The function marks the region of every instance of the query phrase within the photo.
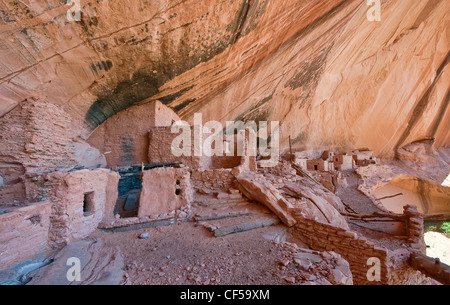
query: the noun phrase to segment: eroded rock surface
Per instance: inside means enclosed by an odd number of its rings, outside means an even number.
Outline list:
[[[52,263],[29,274],[32,279],[28,284],[33,285],[119,285],[126,283],[126,274],[123,270],[124,266],[122,258],[120,253],[117,249],[105,247],[100,239],[94,240],[86,240],[74,243],[62,249],[54,258]],[[75,266],[74,261],[69,261],[70,258],[75,258],[80,260],[80,281],[69,281],[68,274],[72,275],[70,268]]]
[[[397,148],[418,140],[435,138],[437,147],[449,145],[449,33],[450,3],[446,1],[424,0],[382,1],[382,21],[370,22],[366,16],[368,8],[365,0],[270,1],[266,0],[154,1],[147,3],[128,1],[83,1],[81,22],[68,22],[66,15],[69,8],[64,1],[41,0],[30,2],[5,2],[0,5],[0,43],[0,115],[5,114],[27,98],[33,97],[63,106],[72,118],[74,133],[84,138],[107,119],[120,111],[147,101],[159,100],[174,109],[182,119],[192,121],[194,112],[202,112],[205,120],[281,120],[281,143],[287,149],[290,135],[294,149],[345,148],[371,147],[377,155],[392,156]]]

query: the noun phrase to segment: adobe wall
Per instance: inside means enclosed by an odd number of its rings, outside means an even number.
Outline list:
[[[334,251],[338,253],[349,262],[355,284],[360,285],[388,284],[388,266],[387,264],[388,254],[387,250],[375,246],[364,238],[360,237],[355,233],[327,224],[322,223],[302,217],[302,215],[294,210],[293,214],[297,221],[293,231],[294,236],[298,238],[313,249],[321,251]],[[370,282],[367,278],[367,273],[371,266],[367,266],[368,259],[373,257],[378,258],[381,263],[381,282]]]
[[[49,229],[50,225],[51,203],[46,201],[23,207],[10,209],[4,214],[0,214],[0,269],[5,269],[19,262],[29,259],[35,255],[46,250],[48,245]]]
[[[355,164],[355,161],[351,155],[337,155],[335,156],[334,157],[334,164],[335,170],[344,171],[353,169]]]
[[[23,173],[20,164],[26,173],[49,172],[57,170],[69,169],[78,166],[74,159],[74,149],[69,132],[71,117],[56,105],[40,102],[30,101],[22,104],[1,118],[0,123],[0,176],[6,178],[6,182],[17,179]],[[6,174],[5,171],[11,171],[10,164],[16,165],[17,172],[10,172]]]
[[[325,171],[329,169],[327,168],[325,168],[325,161],[322,159],[315,159],[313,160],[308,160],[307,163],[307,170],[312,171]]]
[[[138,217],[141,217],[165,214],[175,211],[187,206],[190,206],[193,200],[193,192],[190,179],[190,173],[187,169],[169,168],[158,168],[152,170],[144,171],[143,175],[142,190],[139,205]]]
[[[110,168],[117,166],[146,163],[153,163],[148,160],[149,141],[148,134],[151,128],[158,126],[171,126],[173,122],[181,120],[172,110],[158,101],[142,105],[131,107],[111,117],[95,130],[89,138],[88,143],[97,148],[106,155],[107,166]]]

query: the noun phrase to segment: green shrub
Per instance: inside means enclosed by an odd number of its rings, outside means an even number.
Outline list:
[[[450,234],[450,221],[446,221],[444,222],[443,222],[440,228],[443,232],[448,233]]]
[[[430,226],[426,229],[429,231],[437,231],[437,226]]]

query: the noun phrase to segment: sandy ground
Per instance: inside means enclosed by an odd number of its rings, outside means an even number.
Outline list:
[[[281,265],[280,261],[287,258],[288,254],[280,245],[273,242],[274,237],[285,231],[285,227],[281,225],[227,236],[222,238],[214,238],[205,228],[197,227],[192,223],[185,223],[172,226],[117,233],[96,231],[91,237],[103,239],[105,246],[118,247],[123,257],[130,283],[136,285],[200,285],[204,284],[237,285],[287,285],[286,277],[296,276],[295,271]],[[145,240],[139,239],[140,234],[148,232],[151,238]]]
[[[426,232],[425,235],[425,242],[428,247],[427,250],[427,256],[438,258],[444,263],[450,266],[450,239],[444,234],[436,232]]]

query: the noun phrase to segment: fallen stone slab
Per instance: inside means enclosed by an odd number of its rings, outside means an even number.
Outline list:
[[[248,198],[264,205],[270,209],[274,214],[280,218],[283,223],[289,227],[295,226],[296,221],[292,215],[290,215],[289,210],[291,207],[290,203],[285,199],[277,189],[262,177],[257,179],[253,174],[244,173],[236,177],[240,191]]]
[[[349,228],[347,222],[343,216],[339,212],[339,211],[324,198],[316,195],[310,188],[303,185],[296,183],[286,183],[283,189],[286,193],[295,198],[304,198],[308,199],[302,206],[297,207],[306,218],[312,219],[326,223],[348,230]]]

